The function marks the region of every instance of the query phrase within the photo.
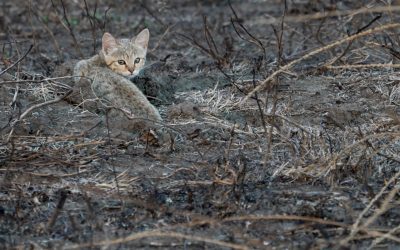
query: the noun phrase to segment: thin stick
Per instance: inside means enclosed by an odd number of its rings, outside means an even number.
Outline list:
[[[26,116],[35,109],[58,102],[64,99],[70,95],[73,91],[71,90],[61,97],[45,102],[34,105],[28,108],[25,112],[20,115],[20,117],[12,122],[11,125],[12,128],[8,136],[7,142],[10,140],[13,134],[15,125],[19,122]]]
[[[64,79],[76,78],[78,76],[61,76],[63,77],[58,77],[46,78],[35,80],[34,79],[28,80],[16,80],[2,81],[1,80],[0,85],[3,84],[22,83],[40,83],[46,81],[51,81],[55,80]]]
[[[66,94],[61,97],[55,99],[42,103],[34,105],[29,108],[20,116],[19,120],[23,119],[25,116],[29,114],[32,110],[48,105],[59,102],[60,101],[64,99],[72,93],[72,90],[71,90],[66,93]]]
[[[255,44],[258,47],[263,51],[263,58],[265,57],[266,51],[266,50],[262,42],[248,31],[243,24],[239,21],[240,19],[237,14],[231,3],[231,1],[228,1],[228,4],[231,10],[235,17],[235,19],[231,18],[231,23],[235,31],[240,38],[247,42]],[[237,29],[235,25],[236,22],[242,29],[251,39],[247,39],[243,37]]]
[[[346,42],[348,42],[364,36],[388,29],[400,27],[400,23],[396,23],[390,24],[385,25],[375,28],[364,31],[352,36],[347,37],[341,40],[339,40],[330,44],[312,51],[308,53],[302,57],[297,59],[282,67],[278,70],[273,73],[267,78],[261,82],[259,86],[258,86],[245,96],[245,98],[240,102],[236,105],[242,105],[252,96],[258,91],[260,91],[264,89],[268,83],[272,80],[279,74],[290,69],[292,67],[300,62],[329,49],[333,48]]]
[[[84,4],[85,6],[84,8],[88,17],[90,24],[92,33],[93,47],[93,52],[95,55],[96,51],[96,26],[94,20],[97,20],[95,19],[97,7],[97,1],[94,10],[93,16],[90,15],[89,8],[86,0],[84,0]]]
[[[361,225],[360,227],[363,218],[366,213],[370,210],[373,205],[379,198],[383,196],[384,193],[391,183],[397,181],[400,176],[400,172],[398,172],[390,179],[380,191],[369,203],[359,215],[357,219],[353,225],[352,226],[351,231],[348,237],[347,237],[340,242],[341,245],[345,245],[360,231]],[[367,222],[362,225],[362,227],[367,226],[373,221],[367,220]],[[397,193],[398,188],[395,188],[395,189]],[[373,216],[369,217],[372,218]]]
[[[340,69],[351,69],[370,68],[400,68],[400,64],[383,63],[381,64],[364,64],[346,65],[335,66],[329,65],[323,66],[323,69],[333,69],[331,70]]]
[[[48,16],[41,12],[40,8],[33,9],[32,1],[27,1],[25,2],[29,2],[28,6],[30,13],[31,11],[30,15],[35,14],[33,15],[43,26],[43,27],[50,36],[53,42],[52,44],[58,55],[58,58],[62,58],[62,53],[58,42],[52,30],[49,28],[48,23],[43,17],[46,16]],[[31,21],[30,19],[31,25],[33,27],[32,19]]]
[[[252,221],[271,220],[296,221],[300,221],[311,222],[326,225],[328,225],[345,228],[349,227],[349,225],[343,223],[330,220],[327,220],[319,218],[306,216],[288,215],[245,215],[243,216],[237,216],[229,217],[225,219],[221,220],[224,222],[243,221]]]
[[[76,50],[81,57],[83,57],[84,56],[81,50],[77,40],[72,26],[68,18],[67,14],[66,7],[63,0],[60,0],[61,5],[63,10],[63,17],[65,21],[65,23],[64,23],[59,15],[58,10],[53,0],[51,0],[52,6],[54,9],[57,15],[56,15],[58,19],[62,26],[64,26],[69,32],[71,36]]]
[[[286,22],[304,22],[312,20],[323,19],[323,18],[340,16],[351,15],[356,15],[368,13],[379,13],[391,11],[392,12],[396,12],[400,11],[400,6],[396,6],[390,5],[392,6],[382,6],[371,8],[367,8],[367,7],[359,9],[346,10],[340,11],[327,11],[314,13],[312,14],[288,16],[286,18]],[[263,20],[263,24],[265,25],[272,24],[280,22],[280,19],[278,18],[268,16],[269,20]]]
[[[60,198],[54,211],[48,222],[47,227],[47,231],[50,232],[56,221],[56,220],[58,217],[63,208],[68,195],[68,191],[63,189],[64,190],[60,190]]]
[[[168,26],[157,42],[155,46],[150,50],[149,51],[149,52],[153,52],[157,50],[157,49],[160,45],[162,41],[165,37],[175,25],[176,24]]]
[[[391,238],[396,231],[400,230],[400,225],[396,227],[390,230],[390,231],[383,235],[375,239],[368,248],[368,250],[373,249],[375,249],[376,245],[383,241],[383,240],[387,239],[391,239]]]
[[[333,64],[338,61],[345,56],[350,49],[353,44],[354,40],[353,40],[349,42],[347,46],[340,55],[336,57],[333,61],[329,63],[330,65]],[[354,33],[352,35],[358,34],[359,33],[371,26],[371,25],[379,19],[381,18],[381,15],[378,15],[366,25],[365,25],[359,29]]]
[[[22,57],[21,57],[15,62],[7,68],[4,70],[0,72],[0,76],[7,72],[8,70],[12,68],[25,58],[29,53],[32,49],[33,47],[32,43],[29,48]]]
[[[137,240],[145,238],[154,237],[160,237],[175,238],[203,242],[212,244],[226,248],[244,250],[251,249],[246,246],[237,244],[235,244],[226,242],[199,236],[186,235],[181,233],[173,232],[164,232],[157,230],[152,231],[147,231],[139,233],[132,234],[124,238],[113,240],[108,240],[90,243],[78,245],[69,246],[65,246],[64,249],[78,249],[95,246],[107,246],[119,244]]]

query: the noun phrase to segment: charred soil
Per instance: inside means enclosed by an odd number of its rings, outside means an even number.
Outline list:
[[[298,1],[165,1],[159,0],[126,2],[121,0],[77,1],[29,1],[16,0],[0,2],[0,124],[1,128],[0,163],[0,249],[94,249],[106,247],[110,249],[285,249],[375,248],[396,249],[400,243],[399,177],[400,173],[400,74],[397,69],[400,56],[400,6],[387,4],[383,1],[329,1],[320,0]],[[131,140],[123,140],[110,133],[108,124],[120,121],[107,119],[107,114],[86,111],[85,104],[73,105],[65,98],[73,83],[72,67],[77,60],[93,56],[100,47],[100,37],[106,30],[118,37],[128,37],[146,27],[150,29],[151,36],[146,69],[133,81],[159,109],[164,121],[161,131],[143,135],[132,134]]]

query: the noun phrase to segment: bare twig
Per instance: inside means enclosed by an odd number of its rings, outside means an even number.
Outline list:
[[[60,48],[60,46],[53,32],[50,28],[48,24],[48,21],[47,21],[42,17],[47,16],[38,8],[36,8],[36,10],[33,8],[32,7],[31,1],[26,1],[29,2],[29,10],[34,14],[33,16],[37,18],[37,19],[43,26],[43,27],[50,36],[53,42],[53,44],[54,48],[57,53],[59,58],[62,58],[62,52]]]
[[[264,46],[262,42],[248,31],[246,27],[240,22],[239,21],[240,19],[237,14],[230,1],[228,1],[228,4],[231,10],[235,17],[235,19],[231,18],[231,22],[234,29],[240,38],[244,40],[254,44],[260,48],[263,52],[263,58],[265,57],[266,51]],[[250,38],[251,39],[247,39],[243,37],[237,29],[235,25],[236,22],[241,28]]]
[[[216,245],[221,247],[234,249],[245,250],[249,249],[248,246],[231,243],[226,242],[204,237],[190,235],[186,235],[181,233],[173,232],[163,232],[159,230],[155,230],[151,231],[148,231],[137,233],[132,234],[124,238],[113,240],[108,240],[91,243],[71,246],[66,246],[65,249],[78,249],[95,246],[107,246],[119,244],[151,237],[161,237],[182,239],[207,243]]]
[[[60,97],[53,100],[52,100],[42,103],[34,105],[29,108],[20,116],[19,120],[23,119],[23,118],[35,109],[52,104],[56,103],[64,99],[69,96],[72,92],[72,90],[70,90],[64,95]]]
[[[93,52],[95,55],[96,51],[96,29],[95,22],[94,22],[96,14],[97,8],[97,2],[96,0],[94,9],[93,13],[93,16],[90,15],[89,8],[86,0],[84,0],[85,10],[86,13],[88,17],[91,28],[92,33],[93,47]]]
[[[1,80],[0,85],[5,84],[23,83],[39,83],[44,82],[57,80],[64,79],[69,79],[77,77],[78,76],[63,76],[61,77],[52,77],[40,79],[21,80],[14,80],[2,81]]]
[[[258,96],[258,95],[257,91],[254,95],[254,97],[256,101],[259,113],[260,113],[260,117],[261,123],[262,124],[265,136],[265,138],[268,138],[269,133],[272,137],[272,134],[268,132],[267,126],[265,120],[264,111],[262,107],[261,106],[261,102]],[[255,65],[252,74],[253,72],[253,86],[256,87],[255,72]],[[267,151],[267,156],[269,153],[267,149]],[[270,148],[269,146],[268,148]]]
[[[154,52],[160,45],[163,40],[170,31],[175,25],[171,25],[173,26],[168,26],[164,32],[161,36],[159,40],[158,40],[156,44],[152,49],[148,50],[150,52]]]
[[[11,123],[11,130],[8,136],[7,142],[8,141],[11,139],[11,138],[13,134],[15,126],[18,123],[26,116],[34,110],[38,108],[52,104],[59,102],[63,100],[67,97],[72,93],[72,90],[71,90],[61,97],[49,101],[34,105],[30,107],[19,116],[19,118],[18,118]]]
[[[109,114],[110,108],[105,114],[106,121],[107,135],[108,140],[107,143],[108,148],[109,152],[110,157],[111,156],[113,155],[113,151],[111,145],[110,127],[109,120]],[[117,176],[117,172],[115,166],[115,164],[111,164],[112,166],[112,171],[114,175],[114,179],[116,186],[118,195],[119,193],[120,195],[120,191],[119,182]],[[123,202],[121,198],[121,203]]]
[[[53,1],[54,0],[51,0],[52,5],[57,14],[57,17],[62,25],[68,30],[73,40],[74,46],[80,57],[83,57],[83,54],[80,48],[79,44],[77,40],[72,26],[70,22],[66,11],[66,7],[63,0],[60,0],[61,5],[63,10],[63,17],[65,21],[66,25],[64,23],[59,16],[57,8]]]
[[[345,245],[354,238],[354,237],[360,230],[360,228],[365,228],[375,220],[378,215],[387,210],[387,204],[394,196],[398,191],[400,187],[397,187],[392,190],[388,196],[389,199],[385,199],[385,201],[381,207],[386,209],[379,209],[361,226],[360,226],[363,218],[366,213],[370,210],[373,205],[379,198],[383,196],[384,192],[386,191],[390,184],[398,180],[400,176],[400,172],[398,172],[390,179],[380,191],[369,203],[359,215],[357,219],[353,225],[352,226],[350,234],[344,239],[340,242],[341,245]]]
[[[34,45],[30,45],[29,49],[25,52],[26,53],[15,62],[7,68],[4,70],[0,72],[0,76],[7,72],[8,70],[12,68],[24,59],[29,53],[32,50],[33,46]]]
[[[288,16],[286,18],[286,22],[306,22],[312,20],[323,19],[329,17],[344,16],[348,15],[352,16],[357,15],[368,13],[372,13],[393,12],[400,12],[400,6],[390,5],[392,6],[380,6],[371,8],[365,7],[365,8],[345,10],[326,11],[309,14]],[[269,16],[267,17],[271,20],[263,20],[263,25],[279,23],[280,19]]]
[[[354,41],[355,40],[351,40],[343,51],[342,53],[329,63],[329,65],[335,64],[337,61],[342,60],[340,59],[346,55],[346,54],[350,49]],[[358,34],[359,33],[366,29],[379,19],[381,18],[381,15],[379,15],[377,16],[367,24],[360,28],[354,33],[352,35]]]
[[[167,27],[167,25],[158,17],[160,16],[159,13],[154,13],[154,11],[147,5],[146,1],[140,1],[139,3],[141,7],[143,7],[151,17],[152,17],[160,24],[165,27]]]
[[[376,245],[383,241],[383,240],[388,239],[393,239],[393,234],[400,230],[400,225],[396,227],[395,227],[388,232],[381,236],[375,239],[368,248],[368,250],[373,249],[375,249]]]
[[[337,69],[355,69],[366,68],[364,69],[373,68],[400,68],[400,64],[383,63],[381,64],[365,64],[347,65],[342,65],[338,66],[326,65],[322,66],[322,69],[336,70]]]
[[[48,222],[47,227],[47,231],[50,232],[50,231],[54,225],[58,216],[63,208],[64,205],[68,195],[68,191],[63,189],[61,190],[60,191],[60,197],[56,207],[53,213]]]
[[[310,52],[298,59],[294,60],[273,73],[263,81],[261,82],[259,86],[254,89],[249,93],[245,97],[241,102],[236,105],[240,105],[247,101],[250,97],[254,95],[255,92],[263,90],[267,85],[270,82],[278,75],[288,70],[292,67],[300,62],[316,55],[320,53],[335,47],[342,44],[359,38],[368,35],[388,29],[391,29],[400,27],[400,23],[395,23],[393,24],[388,24],[362,32],[352,36],[347,37],[320,48],[317,49]]]
[[[301,221],[312,222],[325,225],[329,225],[333,226],[346,228],[349,227],[348,225],[340,222],[313,217],[306,216],[288,215],[244,215],[242,216],[235,216],[226,218],[221,221],[223,222],[244,221],[250,221],[271,220],[293,221]]]

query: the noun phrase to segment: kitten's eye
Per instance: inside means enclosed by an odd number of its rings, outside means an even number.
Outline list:
[[[136,58],[134,62],[136,64],[140,62],[140,58]]]
[[[123,60],[118,60],[117,62],[119,63],[117,64],[124,65],[127,63]]]

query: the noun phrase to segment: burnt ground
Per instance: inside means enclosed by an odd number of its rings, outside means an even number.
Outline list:
[[[16,0],[0,2],[1,135],[0,154],[0,247],[4,249],[265,249],[397,249],[400,243],[399,175],[400,129],[400,74],[397,69],[400,56],[399,6],[389,5],[387,1],[358,1],[288,0],[286,8],[283,0],[259,1],[232,1],[231,8],[227,1],[109,1],[29,1]],[[157,107],[164,119],[162,138],[150,141],[133,133],[130,141],[114,137],[103,114],[90,112],[62,99],[73,83],[71,69],[76,60],[94,55],[99,50],[101,34],[107,30],[117,37],[130,37],[145,27],[149,28],[151,35],[147,67],[134,81]],[[251,90],[263,85],[255,94]],[[396,24],[390,28],[384,26],[390,23]],[[340,40],[335,46],[325,46]],[[312,57],[307,54],[318,50]],[[272,75],[271,81],[263,82]]]

